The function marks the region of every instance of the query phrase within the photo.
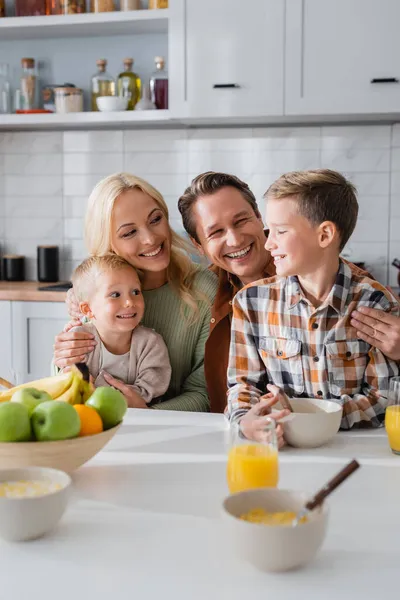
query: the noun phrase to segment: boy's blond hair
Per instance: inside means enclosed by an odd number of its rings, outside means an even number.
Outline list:
[[[355,186],[340,173],[329,169],[316,169],[318,170],[298,171],[290,172],[283,175],[270,186],[263,197],[267,199],[282,199],[291,197],[297,201],[299,209],[299,213],[316,226],[326,221],[332,222],[336,225],[340,238],[340,251],[343,249],[353,232],[357,222],[358,212],[358,204]]]
[[[114,271],[126,268],[131,268],[136,274],[136,269],[123,258],[112,253],[101,256],[93,256],[84,260],[74,271],[72,277],[73,289],[78,302],[87,302],[96,288],[96,278],[109,271]]]

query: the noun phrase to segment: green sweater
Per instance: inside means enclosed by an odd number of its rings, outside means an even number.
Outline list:
[[[209,403],[204,372],[204,350],[209,331],[211,315],[211,307],[216,293],[218,281],[216,276],[207,269],[200,268],[194,279],[194,292],[199,291],[205,298],[199,300],[199,318],[192,324],[188,324],[183,315],[185,305],[168,283],[158,289],[143,291],[145,303],[145,312],[142,325],[152,328],[162,336],[168,348],[172,371],[170,384],[167,392],[159,403],[154,404],[152,408],[166,410],[209,411]]]

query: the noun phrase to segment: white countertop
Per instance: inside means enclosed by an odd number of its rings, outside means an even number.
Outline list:
[[[74,474],[74,497],[58,528],[48,537],[30,543],[10,544],[0,541],[1,569],[0,599],[19,600],[139,600],[172,598],[176,600],[259,600],[263,599],[352,600],[378,598],[397,585],[400,568],[400,459],[390,452],[384,430],[338,434],[330,446],[308,451],[285,449],[280,456],[281,472],[280,487],[314,492],[349,459],[357,458],[363,467],[330,498],[331,513],[328,534],[323,548],[314,562],[306,568],[296,572],[274,575],[259,573],[250,566],[239,562],[225,545],[219,518],[221,502],[227,491],[225,480],[226,450],[225,444],[226,424],[222,415],[130,410],[121,430],[103,451]]]

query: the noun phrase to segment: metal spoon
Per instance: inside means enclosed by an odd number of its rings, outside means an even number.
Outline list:
[[[297,514],[292,523],[292,528],[298,525],[301,519],[309,515],[309,513],[317,507],[321,505],[325,498],[329,495],[342,483],[356,470],[361,466],[356,460],[353,460],[343,468],[320,490],[315,494]]]

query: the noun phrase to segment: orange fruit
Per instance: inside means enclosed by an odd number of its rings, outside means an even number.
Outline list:
[[[81,425],[79,436],[85,436],[90,435],[97,434],[103,431],[103,425],[102,420],[100,416],[96,410],[92,407],[81,404],[75,404],[74,407],[78,414],[80,419]]]

